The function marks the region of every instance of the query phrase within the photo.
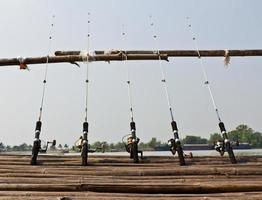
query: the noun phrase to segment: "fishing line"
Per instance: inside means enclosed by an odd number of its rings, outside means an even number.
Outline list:
[[[217,108],[213,94],[211,88],[208,78],[207,72],[205,67],[201,58],[200,51],[199,51],[195,35],[192,28],[189,17],[187,17],[188,25],[189,28],[191,32],[192,37],[200,62],[204,78],[205,78],[205,84],[207,85],[212,102],[219,122],[219,124],[218,124],[224,140],[223,142],[219,142],[219,140],[215,146],[215,149],[219,152],[221,156],[223,156],[225,151],[227,151],[231,162],[233,164],[237,163],[231,144],[226,131],[224,123],[222,122],[220,117],[218,108]],[[229,53],[225,51],[225,55]]]
[[[191,18],[187,17],[188,26],[191,33],[192,39],[194,43],[195,48],[197,52],[201,67],[202,71],[205,81],[204,83],[206,84],[210,95],[213,106],[217,116],[219,122],[221,122],[221,119],[218,108],[217,108],[213,93],[211,88],[207,73],[207,71],[203,63],[202,58],[200,54],[200,53],[197,42],[195,35],[193,31],[192,25],[191,24],[190,19]]]
[[[90,22],[91,24],[90,17],[90,13],[88,13],[88,22],[87,29],[88,27],[87,40],[87,52],[86,69],[86,79],[85,84],[86,82],[85,87],[85,122],[87,122],[88,114],[88,95],[89,89],[88,91],[89,85],[89,58],[88,60],[89,54],[90,38]]]
[[[174,121],[174,117],[172,107],[170,101],[169,91],[168,90],[166,78],[164,68],[162,64],[162,62],[159,50],[158,35],[156,33],[156,29],[154,25],[154,22],[151,15],[149,16],[150,24],[151,28],[152,26],[153,38],[153,39],[155,43],[156,53],[158,54],[159,58],[158,60],[161,73],[162,78],[161,81],[163,84],[164,89],[168,107],[170,112],[171,120],[172,121]]]
[[[131,87],[130,72],[129,67],[127,61],[128,60],[127,56],[125,52],[121,52],[123,57],[124,57],[125,61],[126,69],[126,73],[128,89],[128,98],[129,102],[130,114],[131,122],[134,122],[133,104],[132,100]],[[121,32],[122,37],[122,41],[124,44],[125,38],[127,34],[125,30],[125,26],[123,24],[122,26],[122,34]]]
[[[41,121],[43,108],[44,104],[45,95],[46,89],[47,77],[48,73],[49,57],[50,52],[52,43],[53,36],[54,22],[53,22],[55,18],[55,15],[52,16],[52,21],[49,31],[48,45],[48,49],[47,52],[48,52],[46,60],[45,70],[43,83],[43,87],[41,101],[40,108],[39,121]]]

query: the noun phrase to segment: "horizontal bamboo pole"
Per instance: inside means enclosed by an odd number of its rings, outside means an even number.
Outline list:
[[[193,199],[196,200],[210,199],[215,200],[223,199],[232,200],[244,200],[248,199],[257,200],[261,200],[262,192],[250,192],[232,193],[210,194],[152,194],[145,194],[123,193],[105,193],[83,192],[34,192],[24,191],[20,192],[12,191],[7,191],[0,193],[0,199],[7,200],[15,200],[19,199],[26,200],[30,199],[39,200],[51,200],[58,199],[63,200],[61,199],[67,200],[65,199],[72,200],[76,199],[79,200],[87,200],[85,199],[92,200],[121,200],[119,199],[132,200],[142,199],[149,200],[168,200],[168,199],[172,200],[176,199],[191,200]]]
[[[42,191],[55,192],[60,191],[64,192],[66,191],[70,191],[74,192],[79,191],[102,192],[107,193],[136,193],[159,194],[188,194],[211,193],[216,193],[239,192],[249,192],[262,191],[262,185],[254,183],[244,183],[236,185],[231,183],[217,184],[202,184],[197,182],[193,184],[180,184],[175,185],[155,184],[142,185],[132,184],[36,184],[0,184],[0,191]]]
[[[84,54],[79,51],[56,51],[54,56],[35,57],[15,58],[6,58],[0,59],[0,66],[20,65],[23,69],[27,67],[21,65],[37,64],[54,63],[70,63],[74,64],[77,62],[82,62],[88,60],[89,62],[100,61],[113,61],[136,60],[159,60],[159,59],[168,61],[168,57],[199,57],[199,53],[201,57],[218,57],[241,56],[262,56],[262,49],[251,49],[249,50],[200,50],[198,55],[198,51],[194,50],[162,50],[158,51],[146,50],[123,50],[101,51],[95,51],[94,54]]]
[[[97,170],[97,166],[90,170],[87,167],[85,171],[79,170],[73,170],[75,169],[68,170],[56,168],[52,169],[47,168],[43,169],[30,168],[26,170],[22,169],[23,168],[17,169],[0,169],[1,174],[22,174],[30,176],[34,173],[57,176],[55,175],[67,175],[78,176],[85,175],[101,177],[104,176],[134,176],[138,177],[143,176],[141,177],[152,176],[167,176],[165,177],[174,176],[184,176],[182,175],[191,176],[197,176],[218,175],[233,176],[238,175],[244,176],[251,175],[262,176],[262,171],[261,167],[253,168],[249,167],[249,166],[241,168],[235,168],[228,166],[227,168],[217,167],[210,167],[206,166],[185,168],[168,168],[163,165],[155,168],[147,169],[141,169],[134,167],[121,167],[120,169],[114,170],[110,169],[106,170]]]
[[[127,55],[132,54],[158,54],[158,53],[167,55],[169,57],[198,57],[198,51],[194,50],[161,50],[157,51],[149,50],[112,50],[110,51],[94,51],[95,56],[96,55],[113,55],[123,53]],[[262,56],[262,49],[244,49],[242,50],[199,50],[201,57],[216,57],[235,56]],[[56,51],[55,54],[56,56],[75,55],[80,55],[82,51]]]
[[[49,63],[70,63],[75,64],[75,62],[82,62],[86,61],[87,57],[86,56],[74,55],[66,55],[64,56],[54,56],[36,57],[16,58],[6,58],[0,59],[0,66],[4,66],[19,65],[23,64],[27,65],[32,64],[44,64],[48,62]],[[100,61],[108,61],[106,62],[113,61],[136,60],[159,60],[159,59],[168,61],[168,59],[167,55],[161,54],[162,55],[150,54],[130,54],[126,56],[119,54],[115,54],[109,55],[99,54],[101,55],[88,56],[88,60],[89,62]]]
[[[112,176],[105,176],[101,177],[93,176],[70,176],[64,175],[66,176],[59,176],[54,178],[46,177],[41,177],[37,176],[31,177],[23,176],[25,177],[1,177],[0,183],[9,184],[51,184],[49,183],[56,184],[71,184],[75,183],[94,184],[124,184],[128,183],[131,184],[135,184],[139,182],[140,185],[149,184],[167,184],[165,185],[174,184],[190,184],[195,182],[202,183],[219,183],[230,182],[233,184],[237,184],[245,182],[250,183],[262,184],[262,176],[224,176],[220,175],[206,176],[171,176],[159,177],[155,178],[154,176],[142,177],[133,177],[127,176],[123,178],[119,177],[112,179]]]

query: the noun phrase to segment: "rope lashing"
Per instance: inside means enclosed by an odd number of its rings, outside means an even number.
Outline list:
[[[225,53],[224,64],[226,67],[230,64],[230,59],[229,50],[225,49]]]
[[[90,52],[89,52],[85,50],[81,51],[80,51],[79,55],[81,56],[83,62],[89,62],[96,61],[95,56],[96,55],[94,51]]]
[[[29,69],[26,63],[25,62],[25,58],[18,56],[17,58],[19,62],[20,70],[25,70],[25,69],[29,70]]]

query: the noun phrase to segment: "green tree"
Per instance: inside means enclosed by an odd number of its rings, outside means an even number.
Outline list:
[[[229,135],[230,140],[234,141],[238,141],[241,143],[248,143],[252,145],[254,147],[262,147],[262,135],[260,132],[256,132],[251,128],[246,125],[242,124],[237,127],[236,128],[235,130],[228,132],[228,137]]]
[[[115,149],[115,147],[114,143],[110,143],[109,148],[110,150]]]
[[[115,144],[115,149],[118,151],[125,151],[126,149],[125,150],[125,145],[121,142],[119,142]]]
[[[142,150],[146,150],[150,148],[148,144],[148,143],[139,142],[138,148]]]
[[[92,143],[90,147],[93,149],[95,149],[100,148],[102,143],[99,141],[94,142],[93,145]]]
[[[223,140],[222,135],[218,133],[212,133],[214,134],[210,134],[209,143],[211,144],[219,140]]]
[[[5,146],[1,141],[0,144],[0,148],[5,148]]]
[[[2,151],[6,151],[4,150],[6,149],[4,144],[1,142],[0,143],[0,152]]]
[[[208,142],[209,141],[205,138],[201,138],[200,136],[186,136],[182,141],[183,144],[207,144]]]
[[[16,145],[12,147],[12,151],[27,151],[31,150],[32,146],[30,145],[25,144],[27,143],[23,143],[20,145]]]
[[[162,142],[158,141],[157,140],[154,136],[148,143],[148,147],[153,149],[157,146],[161,144],[161,143]]]
[[[105,141],[103,141],[101,145],[101,149],[102,153],[104,151],[110,151],[110,149],[109,144]]]
[[[12,147],[9,145],[6,146],[6,151],[10,152],[11,150],[12,152]]]

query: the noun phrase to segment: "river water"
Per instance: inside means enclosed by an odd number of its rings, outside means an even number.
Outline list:
[[[258,155],[262,156],[262,149],[244,149],[240,150],[234,150],[235,155],[238,156],[250,155],[255,156],[253,155]],[[194,150],[192,151],[183,151],[186,153],[192,152],[193,154],[193,156],[219,156],[219,153],[214,150]],[[170,156],[172,155],[170,151],[145,151],[143,152],[144,156]],[[127,156],[130,155],[126,152],[108,152],[102,153],[96,152],[98,153],[89,153],[92,155],[111,156]],[[47,152],[47,153],[43,155],[66,155],[71,156],[76,155],[80,155],[80,153],[65,153],[65,154],[57,152]],[[0,154],[12,154],[25,155],[29,155],[32,153],[30,152],[1,152]]]
[[[241,150],[234,150],[234,152],[236,156],[251,155],[261,155],[262,157],[262,149],[245,149]],[[193,156],[218,156],[219,154],[217,151],[213,150],[196,150],[192,151],[183,151],[186,153],[192,152],[193,154]],[[143,152],[144,156],[170,156],[172,155],[170,151],[147,151]],[[104,153],[94,153],[91,155],[124,155],[128,156],[129,154],[126,152],[106,152]]]

